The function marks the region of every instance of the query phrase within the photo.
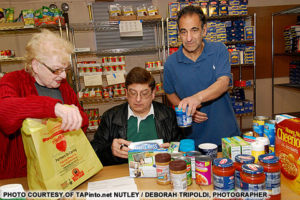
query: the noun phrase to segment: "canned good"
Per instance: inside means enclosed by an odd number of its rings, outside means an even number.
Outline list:
[[[171,159],[172,161],[175,160],[179,160],[177,159],[181,157],[184,155],[180,152],[176,153],[171,153]]]
[[[195,159],[195,163],[196,169],[195,167],[196,179],[196,183],[200,185],[210,185],[211,183],[211,173],[212,169],[211,158],[210,156],[200,155],[202,156],[197,156]]]
[[[267,137],[269,139],[270,143],[270,145],[275,145],[275,120],[267,120],[266,122],[265,120],[264,129],[264,137]]]
[[[259,136],[263,137],[264,131],[264,127],[265,121],[269,120],[269,117],[263,116],[255,116],[253,119],[253,126],[254,136],[257,137]]]
[[[192,124],[192,116],[188,116],[187,113],[188,106],[186,109],[186,112],[183,112],[181,108],[179,111],[178,107],[175,107],[176,116],[177,118],[177,122],[179,127],[190,127]]]
[[[192,179],[195,179],[196,178],[195,169],[195,159],[197,156],[201,156],[202,154],[200,152],[196,151],[190,151],[186,153],[186,156],[190,158],[191,158],[191,167],[192,175]]]
[[[186,169],[187,181],[187,185],[191,185],[192,183],[192,178],[191,163],[191,158],[183,156],[179,157],[177,157],[173,160],[183,160],[185,161],[187,166]]]

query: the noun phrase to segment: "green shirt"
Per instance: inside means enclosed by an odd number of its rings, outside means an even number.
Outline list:
[[[149,140],[158,139],[157,133],[156,130],[155,120],[153,116],[153,114],[150,115],[146,117],[148,118],[141,120],[139,126],[139,131],[138,128],[138,122],[137,117],[131,116],[130,117],[127,122],[127,140],[130,141],[135,142]]]

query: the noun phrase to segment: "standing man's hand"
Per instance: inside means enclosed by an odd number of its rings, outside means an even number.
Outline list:
[[[55,106],[54,111],[55,109],[55,114],[56,116],[61,118],[62,120],[62,122],[61,129],[65,131],[69,130],[70,131],[77,130],[81,127],[82,123],[82,117],[79,110],[77,106],[73,105],[64,105],[60,103],[57,103]]]
[[[182,109],[184,113],[186,111],[186,107],[188,106],[188,110],[187,114],[190,115],[195,115],[193,114],[197,111],[195,110],[200,107],[202,102],[202,97],[198,95],[195,95],[188,97],[181,100],[178,106],[179,109],[183,108]]]
[[[206,113],[201,112],[197,110],[196,110],[192,117],[194,122],[199,123],[206,121],[208,118]]]
[[[128,151],[131,150],[127,147],[129,146],[131,142],[128,141],[123,139],[119,139],[115,138],[112,143],[111,150],[112,150],[112,154],[117,157],[124,158],[128,158]]]

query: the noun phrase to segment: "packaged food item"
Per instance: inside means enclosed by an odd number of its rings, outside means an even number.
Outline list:
[[[184,113],[182,109],[183,108],[179,109],[176,105],[175,110],[177,119],[177,123],[179,127],[190,127],[192,124],[192,118],[191,114],[189,117],[187,114],[188,107],[186,107],[186,111]]]
[[[196,151],[190,151],[186,153],[186,156],[190,158],[191,158],[191,167],[192,175],[192,179],[195,179],[196,177],[196,168],[195,161],[197,157],[202,155],[200,152]]]
[[[251,151],[252,151],[251,145],[242,138],[239,136],[235,136],[230,139],[232,139],[237,143],[240,145],[241,150],[241,154],[246,154],[251,155]]]
[[[170,142],[170,145],[168,149],[168,153],[178,153],[180,144],[180,142]]]
[[[172,2],[174,3],[169,3],[169,18],[173,19],[177,17],[177,14],[179,10],[179,3],[177,2]]]
[[[264,131],[264,127],[265,121],[269,120],[271,118],[264,116],[255,116],[253,119],[253,130],[255,135],[253,135],[257,137],[259,136],[263,137]]]
[[[159,153],[167,153],[167,149],[162,149],[159,147],[163,142],[162,138],[157,140],[151,140],[147,141],[135,142],[131,143],[129,147],[131,150],[130,149],[128,153],[128,157],[129,171],[130,177],[157,177],[157,173],[155,165],[155,155]]]
[[[76,187],[101,170],[103,167],[96,154],[82,130],[80,129],[76,131],[65,131],[61,130],[61,118],[38,119],[26,118],[23,123],[21,130],[22,134],[22,138],[27,159],[27,177],[28,185],[30,190],[36,190],[69,191]]]
[[[186,191],[187,189],[187,184],[186,167],[186,162],[182,160],[178,160],[174,161],[171,161],[169,167],[170,165],[170,174],[172,182],[172,187],[173,191]]]
[[[212,169],[212,160],[210,156],[202,155],[200,156],[195,157],[195,166],[196,180],[196,184],[203,185],[210,185],[211,183]]]
[[[220,15],[219,14],[219,4],[218,0],[210,0],[209,3],[209,16],[211,17]]]
[[[123,16],[130,16],[134,15],[134,11],[132,6],[128,5],[127,6],[123,6],[123,11],[122,9]]]
[[[176,160],[178,160],[176,159],[183,156],[183,153],[179,152],[175,153],[171,153],[171,161]]]
[[[236,142],[235,142],[230,138],[222,138],[222,151],[223,157],[230,158],[230,159],[234,159],[237,155],[241,154],[241,150],[240,145],[236,144]]]
[[[269,152],[269,147],[270,143],[268,138],[266,137],[257,137],[256,140],[257,141],[263,144],[264,144],[264,151],[265,153],[263,154],[268,154]]]
[[[187,184],[188,186],[192,184],[192,178],[191,163],[191,158],[183,156],[179,157],[174,158],[174,160],[182,160],[186,162],[186,168]]]
[[[159,153],[155,155],[156,170],[157,174],[157,183],[162,185],[166,185],[171,183],[170,176],[169,164],[171,160],[171,155],[168,153]]]
[[[269,192],[270,198],[267,199],[273,200],[277,199],[281,199],[280,184],[281,184],[279,159],[278,157],[271,154],[263,154],[265,155],[260,155],[259,158],[260,164],[263,166],[266,177],[266,181],[265,182],[266,187],[265,189]]]
[[[154,5],[150,5],[147,9],[148,15],[151,16],[158,15],[158,8],[155,6]]]
[[[234,168],[232,160],[227,158],[218,158],[213,161],[214,165],[213,166],[213,176],[214,190],[229,191],[233,191],[235,187],[235,181],[234,177],[235,173],[235,168]]]
[[[276,156],[278,156],[282,174],[281,178],[285,183],[289,187],[298,194],[300,194],[300,118],[293,118],[289,119],[286,119],[276,124],[276,129],[275,150]],[[275,117],[278,118],[278,116]]]
[[[209,15],[209,6],[208,2],[200,2],[199,4],[204,14],[207,16]]]
[[[109,15],[112,17],[121,16],[121,8],[120,4],[112,4],[110,5],[109,6]]]
[[[240,186],[241,181],[240,174],[242,170],[242,165],[245,164],[253,164],[255,160],[255,157],[250,155],[242,154],[235,156],[234,168],[235,166],[235,189],[239,191],[241,190],[241,184]]]
[[[244,191],[261,191],[265,189],[265,180],[266,176],[265,176],[263,167],[261,165],[255,164],[244,164],[242,166],[241,181],[241,190]]]
[[[265,154],[265,144],[259,141],[256,141],[251,143],[252,151],[252,156],[256,157],[255,158],[255,163],[259,162],[258,161],[259,154],[260,155]]]
[[[5,20],[5,14],[3,8],[0,8],[0,23],[5,23],[6,18]]]
[[[144,4],[142,5],[137,7],[137,16],[147,16],[148,14],[146,6]]]
[[[5,10],[5,14],[6,22],[10,23],[14,21],[14,8],[8,8],[6,9]]]

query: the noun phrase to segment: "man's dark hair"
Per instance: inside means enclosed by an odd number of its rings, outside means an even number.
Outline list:
[[[200,6],[188,6],[184,8],[178,12],[178,14],[177,23],[179,28],[179,22],[181,17],[185,15],[189,15],[196,14],[198,15],[200,20],[202,23],[202,29],[203,27],[207,22],[207,20],[205,14],[204,15],[203,11]]]
[[[148,84],[149,88],[150,86],[151,90],[154,90],[155,88],[155,80],[151,74],[146,69],[139,67],[135,67],[127,74],[125,82],[125,85],[128,90],[128,86],[132,84]]]

